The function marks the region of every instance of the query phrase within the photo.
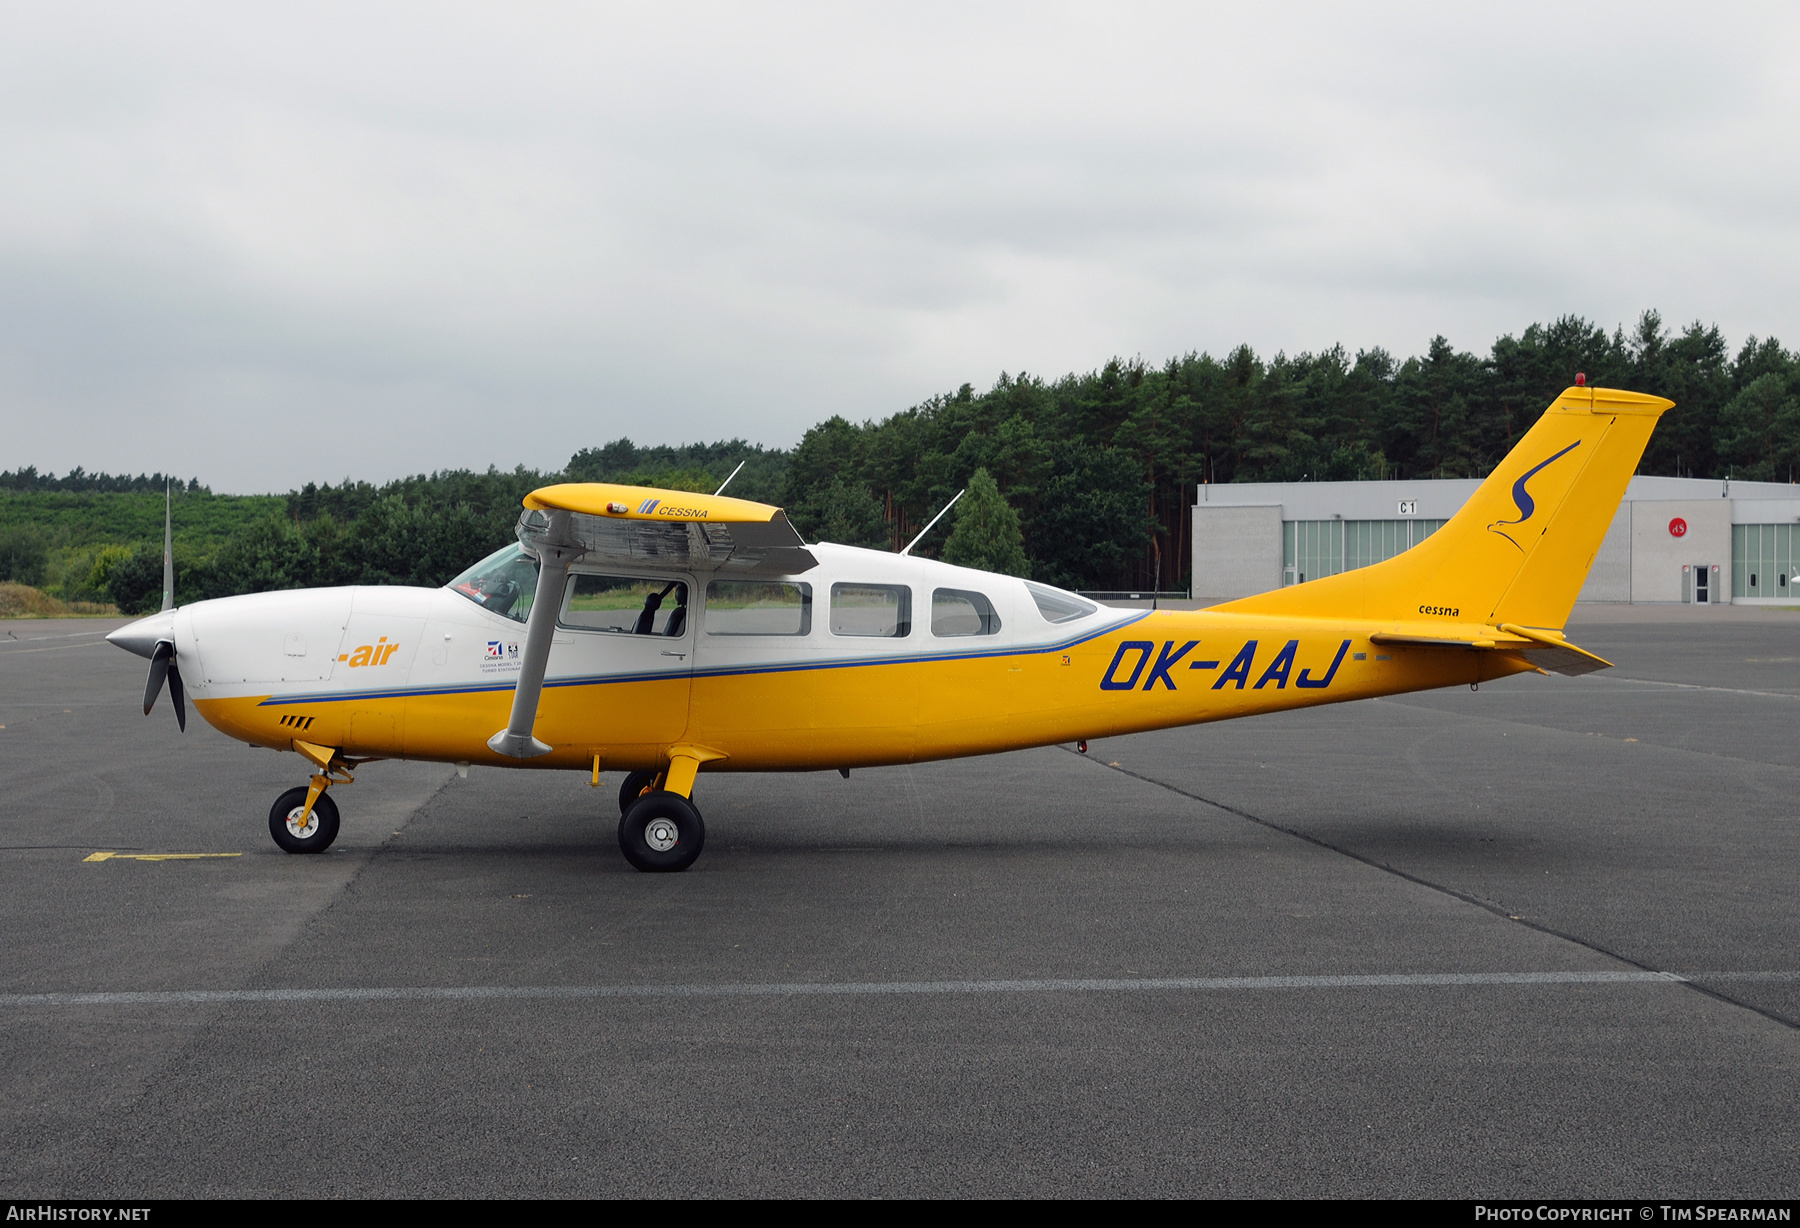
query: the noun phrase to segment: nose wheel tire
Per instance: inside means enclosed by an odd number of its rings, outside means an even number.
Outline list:
[[[621,816],[628,812],[632,804],[637,800],[654,784],[657,773],[650,771],[640,770],[629,773],[621,785],[619,797],[619,808]]]
[[[339,832],[339,812],[330,795],[322,792],[302,823],[308,787],[296,787],[285,792],[277,798],[270,812],[269,827],[275,843],[288,853],[321,853],[332,844]]]
[[[704,841],[704,825],[699,812],[689,800],[677,794],[664,791],[644,795],[631,804],[621,819],[619,827],[619,844],[628,862],[638,870],[648,872],[674,872],[686,870],[700,854]]]

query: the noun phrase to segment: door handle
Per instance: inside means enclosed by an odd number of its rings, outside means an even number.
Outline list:
[[[668,651],[663,649],[659,655],[666,657],[686,658],[686,653]]]

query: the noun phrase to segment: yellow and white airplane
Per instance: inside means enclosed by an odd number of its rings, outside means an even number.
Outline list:
[[[638,870],[682,871],[701,853],[705,829],[693,797],[698,772],[841,770],[1001,752],[1371,697],[1484,681],[1522,672],[1588,673],[1609,663],[1567,642],[1561,630],[1656,422],[1673,402],[1644,394],[1578,386],[1566,390],[1443,529],[1407,552],[1380,564],[1194,612],[1113,610],[1045,585],[909,556],[802,540],[780,508],[719,496],[602,484],[557,484],[529,494],[512,544],[439,589],[360,587],[260,593],[174,607],[167,574],[163,611],[113,632],[111,642],[151,659],[145,713],[166,681],[184,729],[183,679],[210,725],[249,744],[297,752],[312,765],[310,783],[281,794],[270,813],[270,833],[287,852],[321,852],[336,838],[340,817],[327,791],[363,763],[386,758],[587,771],[624,771],[619,845]]]

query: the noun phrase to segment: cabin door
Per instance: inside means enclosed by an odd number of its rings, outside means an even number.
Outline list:
[[[561,742],[591,742],[607,760],[613,747],[627,759],[682,739],[688,726],[694,637],[689,611],[694,592],[692,577],[653,577],[575,572],[569,577],[548,667],[540,714],[554,714]]]

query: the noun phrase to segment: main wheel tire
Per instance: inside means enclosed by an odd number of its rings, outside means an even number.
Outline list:
[[[300,822],[308,791],[308,787],[296,787],[285,792],[277,798],[271,810],[269,820],[270,833],[276,844],[289,853],[320,853],[327,849],[338,835],[340,823],[338,809],[328,793],[320,793],[303,827]]]
[[[619,844],[628,862],[638,870],[648,872],[678,872],[687,869],[701,853],[705,839],[704,825],[699,812],[688,799],[665,790],[641,796],[622,816],[619,827]]]
[[[640,770],[629,773],[621,785],[619,797],[619,809],[621,816],[628,812],[632,804],[648,791],[655,782],[657,772]]]

